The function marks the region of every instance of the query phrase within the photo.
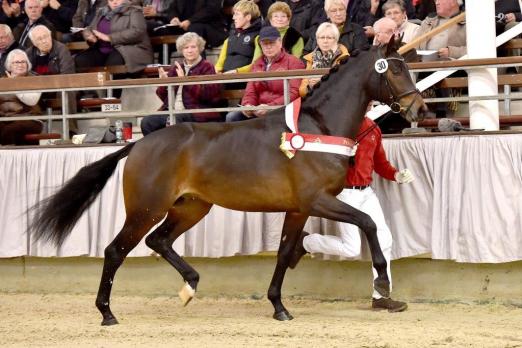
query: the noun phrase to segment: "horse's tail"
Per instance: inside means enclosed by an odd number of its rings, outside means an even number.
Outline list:
[[[51,196],[43,200],[30,209],[34,214],[29,230],[37,240],[41,239],[53,241],[57,246],[61,245],[85,210],[89,207],[102,190],[116,168],[119,161],[129,154],[135,143],[131,143],[122,149],[84,167],[72,178],[67,182],[63,188]]]

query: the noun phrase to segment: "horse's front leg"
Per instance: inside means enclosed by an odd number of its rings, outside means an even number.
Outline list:
[[[268,299],[272,302],[275,311],[273,317],[273,318],[281,321],[293,319],[292,315],[286,310],[281,301],[281,289],[285,274],[294,251],[297,240],[307,220],[308,216],[296,213],[286,213],[278,253],[276,267],[268,291]]]
[[[390,284],[387,273],[387,263],[380,247],[377,235],[377,226],[369,215],[339,200],[335,197],[327,193],[324,193],[317,196],[316,200],[312,203],[310,215],[333,220],[352,224],[357,226],[365,233],[369,246],[372,258],[373,266],[376,270],[379,276],[374,280],[374,288],[384,297],[389,297],[390,293]]]

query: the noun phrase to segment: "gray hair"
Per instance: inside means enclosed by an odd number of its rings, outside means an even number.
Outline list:
[[[42,3],[42,1],[40,0],[34,0],[34,2],[38,3],[40,6],[41,7],[43,8]],[[32,0],[25,0],[24,3],[24,9],[28,6],[27,4]]]
[[[11,71],[10,67],[14,58],[15,55],[23,55],[27,63],[27,69],[29,72],[32,68],[32,65],[25,51],[24,51],[20,49],[14,49],[8,53],[4,66],[6,70],[10,72]]]
[[[34,35],[33,33],[35,30],[40,29],[44,30],[50,37],[52,33],[51,30],[44,25],[37,25],[31,29],[28,34],[28,35],[30,39],[33,43],[34,45],[33,36]]]
[[[3,30],[4,33],[10,37],[10,39],[14,40],[14,37],[11,29],[8,25],[4,24],[0,24],[0,30]]]
[[[325,0],[324,5],[325,12],[329,12],[327,11],[334,5],[340,5],[346,8],[345,2],[342,0]]]
[[[178,52],[182,52],[183,48],[190,42],[192,41],[196,41],[197,45],[201,54],[205,48],[206,41],[200,36],[197,34],[193,32],[188,32],[177,38],[176,43],[176,47]]]
[[[330,22],[322,22],[324,23],[320,24],[316,31],[316,37],[328,29],[332,31],[335,38],[336,42],[338,42],[340,35],[339,31],[336,25]]]
[[[384,13],[390,9],[396,6],[399,7],[399,8],[402,13],[406,12],[406,8],[403,0],[387,0],[382,7],[382,12]]]

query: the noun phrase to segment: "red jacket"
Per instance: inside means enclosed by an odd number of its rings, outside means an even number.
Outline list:
[[[242,105],[251,105],[256,106],[261,104],[272,105],[284,105],[284,93],[283,80],[271,80],[269,81],[254,81],[248,82],[242,100]],[[298,69],[304,69],[304,63],[297,58],[287,53],[282,49],[281,54],[277,56],[268,69],[266,61],[263,55],[256,60],[252,66],[251,72],[272,71],[284,71]],[[299,87],[302,79],[294,79],[290,81],[290,102],[299,97]]]
[[[363,121],[357,138],[360,142],[357,149],[355,157],[355,165],[348,168],[346,177],[345,186],[362,186],[371,184],[372,180],[372,172],[374,171],[382,177],[394,182],[394,176],[397,171],[397,169],[391,165],[387,159],[382,143],[382,133],[378,126],[374,128],[362,138],[361,136],[364,131],[376,124],[366,116]]]

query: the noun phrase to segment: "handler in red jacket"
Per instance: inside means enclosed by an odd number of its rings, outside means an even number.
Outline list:
[[[301,60],[286,52],[282,46],[282,42],[281,37],[277,29],[271,26],[266,26],[261,29],[259,36],[259,41],[263,54],[253,63],[251,72],[270,71],[282,71],[298,69],[304,69],[304,64]],[[284,87],[283,80],[270,80],[266,81],[248,81],[242,101],[242,106],[263,106],[284,105]],[[228,113],[226,117],[227,122],[239,121],[254,117],[264,117],[268,110],[255,110],[257,111],[233,112]],[[302,79],[294,79],[290,81],[290,102],[299,97],[299,87]]]
[[[412,182],[414,177],[408,169],[399,171],[388,162],[381,140],[381,131],[370,118],[364,117],[357,139],[359,143],[355,157],[355,165],[348,168],[345,184],[345,188],[336,198],[369,215],[376,224],[379,243],[387,263],[387,271],[391,289],[391,279],[390,264],[392,241],[392,235],[385,221],[383,212],[376,195],[370,186],[372,179],[373,170],[382,177],[400,184]],[[355,258],[361,255],[361,239],[358,227],[347,223],[340,223],[340,236],[302,233],[290,264],[291,269],[295,267],[301,256],[308,252],[342,256],[348,258]],[[391,312],[397,312],[404,311],[407,307],[407,303],[382,297],[374,288],[372,305],[373,309],[386,309]],[[377,271],[373,268],[374,280],[377,276]]]

